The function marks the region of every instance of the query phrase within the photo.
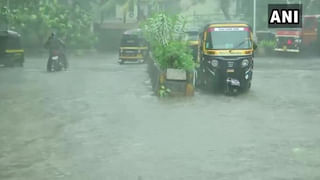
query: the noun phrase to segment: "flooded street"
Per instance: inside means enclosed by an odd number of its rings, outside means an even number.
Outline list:
[[[146,65],[134,64],[119,65],[117,53],[80,57],[70,57],[70,71],[49,74],[45,70],[47,56],[26,58],[25,68],[0,68],[0,180],[54,180],[58,179],[73,180],[105,179],[116,180],[238,180],[320,180],[320,75],[320,58],[256,58],[251,92],[235,97],[228,97],[221,94],[212,94],[200,91],[192,98],[160,99],[153,95]]]

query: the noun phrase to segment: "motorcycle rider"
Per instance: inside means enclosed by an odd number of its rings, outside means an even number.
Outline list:
[[[48,39],[44,47],[49,50],[49,58],[48,62],[47,69],[49,69],[50,60],[53,55],[54,50],[55,51],[58,52],[60,57],[61,57],[65,71],[68,67],[68,62],[64,52],[65,48],[65,44],[62,40],[57,37],[56,33],[53,32]]]

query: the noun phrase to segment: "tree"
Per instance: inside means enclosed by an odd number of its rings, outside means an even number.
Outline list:
[[[60,37],[63,37],[69,47],[74,48],[91,48],[96,39],[91,30],[92,18],[88,9],[84,9],[78,3],[73,3],[68,5],[62,3],[57,0],[35,0],[25,1],[11,0],[10,8],[4,15],[7,20],[10,29],[20,32],[23,36],[25,41],[28,45],[28,47],[40,47],[51,31],[56,31]]]
[[[231,19],[229,12],[230,0],[220,0],[220,7],[226,19],[229,20]]]
[[[127,7],[127,11],[133,8],[130,6],[133,6],[136,2],[136,0],[102,0],[98,1],[94,1],[91,5],[91,6],[94,10],[96,19],[98,19],[101,25],[104,21],[106,12],[113,12],[117,5],[124,5],[126,4],[128,8]]]
[[[172,68],[188,70],[193,70],[194,66],[193,57],[191,51],[186,43],[180,41],[178,37],[184,32],[184,28],[186,24],[185,19],[181,16],[170,16],[164,13],[157,13],[152,17],[146,20],[141,26],[144,32],[145,37],[151,46],[151,49],[156,61],[162,69]]]

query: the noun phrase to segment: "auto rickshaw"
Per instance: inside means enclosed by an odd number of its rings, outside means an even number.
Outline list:
[[[193,28],[191,28],[185,31],[183,39],[187,42],[192,51],[194,59],[196,62],[198,55],[199,38],[199,29]]]
[[[122,37],[120,46],[119,55],[119,63],[122,64],[125,62],[139,62],[143,63],[145,60],[148,54],[148,48],[146,40],[143,37],[142,30],[140,29],[134,29],[124,32],[124,33]]]
[[[0,31],[0,64],[4,65],[8,67],[18,66],[22,67],[24,62],[24,49],[22,48],[21,41],[21,36],[19,33],[12,31]]]
[[[317,53],[319,51],[320,41],[320,32],[319,34],[320,26],[320,15],[307,15],[303,16],[303,26],[302,28],[290,29],[281,29],[276,31],[276,39],[277,45],[276,43],[275,51],[280,52],[299,53],[303,52],[307,50],[307,52],[313,52]]]
[[[232,94],[242,91],[246,91],[250,89],[253,72],[254,60],[253,62],[254,49],[257,47],[253,40],[253,34],[250,26],[244,22],[223,22],[219,23],[211,23],[205,26],[200,35],[200,40],[198,62],[200,65],[197,71],[196,84],[201,87],[212,90],[224,90],[225,93]]]

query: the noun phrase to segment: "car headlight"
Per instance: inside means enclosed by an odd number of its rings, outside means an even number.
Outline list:
[[[243,66],[241,67],[245,67],[249,66],[249,60],[247,59],[245,59],[243,60],[241,65]]]
[[[216,68],[217,66],[218,68],[219,64],[218,60],[212,60],[211,63],[212,66]]]

